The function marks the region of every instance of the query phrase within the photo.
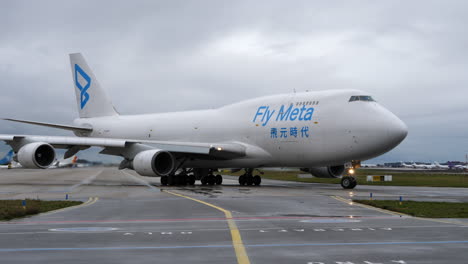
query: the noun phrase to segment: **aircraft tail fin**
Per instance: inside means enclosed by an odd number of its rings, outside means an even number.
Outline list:
[[[78,108],[79,116],[81,118],[87,118],[109,116],[116,116],[118,114],[105,90],[101,87],[94,74],[89,67],[81,53],[70,54],[70,60],[73,80]]]
[[[13,160],[14,152],[15,151],[11,150],[1,159],[0,160],[0,165],[5,165],[9,164]]]

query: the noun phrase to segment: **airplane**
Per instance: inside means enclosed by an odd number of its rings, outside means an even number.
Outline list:
[[[421,164],[417,164],[414,162],[413,161],[412,167],[416,169],[431,169],[435,168],[435,165]]]
[[[11,150],[1,159],[0,160],[0,165],[7,165],[11,163],[13,159],[14,154],[15,154],[13,150]]]
[[[15,160],[14,154],[15,156],[15,154],[13,150],[10,150],[5,156],[4,158],[0,159],[0,169],[4,169],[7,168],[9,169],[14,168],[18,168],[22,166],[17,162]]]
[[[72,131],[76,136],[0,135],[0,139],[10,145],[17,154],[19,162],[26,168],[48,168],[55,159],[55,149],[67,149],[63,157],[68,158],[89,147],[102,147],[101,153],[123,157],[119,169],[132,169],[141,176],[160,177],[161,185],[194,184],[197,179],[204,185],[222,184],[223,177],[215,172],[220,168],[241,168],[246,171],[238,179],[239,185],[261,185],[261,177],[254,174],[254,169],[266,167],[292,167],[307,168],[316,177],[341,178],[342,188],[351,189],[356,186],[356,179],[350,173],[359,166],[360,160],[367,160],[388,152],[402,142],[408,134],[407,126],[396,116],[377,102],[368,94],[358,90],[331,90],[273,95],[250,99],[215,109],[138,115],[122,115],[117,112],[105,90],[101,86],[82,55],[76,52],[70,55],[70,61],[79,117],[70,125],[6,118],[5,120]],[[132,86],[131,94],[138,91]]]
[[[434,162],[433,165],[436,167],[434,168],[441,169],[447,170],[450,169],[450,166],[446,165],[442,165],[438,162]]]
[[[403,162],[401,162],[402,167],[407,168],[414,168],[413,164],[407,164]]]
[[[50,168],[73,168],[78,165],[77,164],[78,157],[75,154],[74,156],[64,159],[57,160],[53,163],[54,164],[48,167]]]
[[[460,171],[467,171],[468,169],[468,165],[455,165],[454,164],[453,169]]]

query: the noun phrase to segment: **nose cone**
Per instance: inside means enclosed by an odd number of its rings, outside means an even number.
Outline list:
[[[408,133],[408,128],[404,122],[394,115],[392,114],[391,122],[388,122],[388,127],[387,131],[389,140],[389,145],[393,145],[393,147],[395,147],[403,141],[406,137]]]
[[[360,121],[356,122],[354,127],[356,132],[357,146],[352,150],[356,153],[360,155],[359,159],[364,160],[376,157],[385,153],[391,150],[400,144],[406,137],[408,133],[408,128],[405,123],[387,109],[377,104],[367,105],[361,111],[361,117]]]

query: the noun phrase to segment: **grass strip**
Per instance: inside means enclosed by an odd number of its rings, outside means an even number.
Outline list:
[[[78,205],[83,203],[80,201],[46,201],[35,199],[26,199],[26,206],[23,207],[23,200],[0,200],[0,220],[10,220],[15,218],[19,218],[27,216],[59,209]]]
[[[400,206],[400,201],[390,200],[353,200],[355,202],[383,209],[406,214],[417,217],[434,218],[468,218],[468,203],[440,202],[430,202],[408,201],[403,201]]]
[[[468,188],[468,174],[458,173],[444,173],[422,172],[403,172],[379,170],[359,169],[356,172],[358,183],[358,185],[396,186],[415,186],[438,187],[463,187]],[[342,179],[326,178],[298,178],[297,174],[306,174],[308,173],[297,171],[265,171],[261,178],[269,179],[290,181],[316,183],[322,183],[339,184]],[[366,182],[366,175],[392,175],[392,182]],[[224,173],[222,174],[238,176],[245,172],[239,172],[235,173]]]

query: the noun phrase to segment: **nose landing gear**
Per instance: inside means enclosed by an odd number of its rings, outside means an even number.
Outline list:
[[[343,176],[341,180],[341,186],[345,189],[352,189],[356,187],[357,183],[357,181],[355,177],[351,176]]]
[[[355,170],[361,167],[361,162],[359,161],[352,161],[349,165],[348,163],[347,175],[343,176],[341,180],[341,186],[345,189],[354,189],[357,185],[357,179],[355,175]]]

